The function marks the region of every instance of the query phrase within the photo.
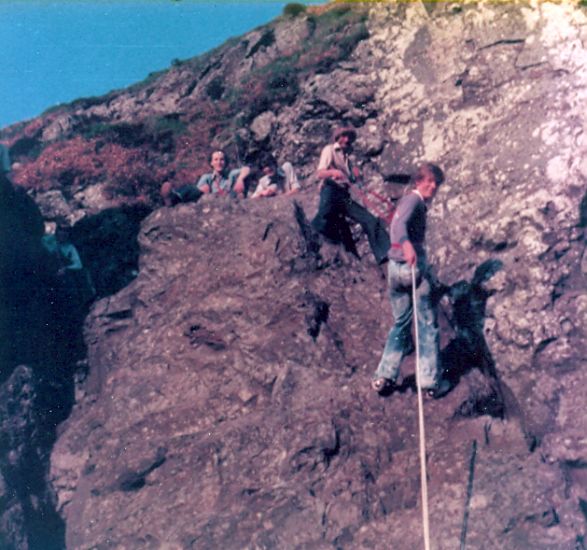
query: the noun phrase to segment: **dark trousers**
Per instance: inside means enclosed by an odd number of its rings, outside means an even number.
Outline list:
[[[172,198],[173,204],[177,204],[179,202],[185,203],[186,202],[196,202],[200,199],[203,194],[196,186],[192,185],[185,185],[177,189],[173,199]]]
[[[314,229],[331,240],[352,246],[351,251],[356,252],[347,218],[359,223],[366,234],[377,263],[381,263],[386,258],[390,245],[389,237],[383,221],[373,215],[366,209],[351,199],[348,191],[330,180],[326,180],[320,192],[320,200],[318,212],[311,223]]]

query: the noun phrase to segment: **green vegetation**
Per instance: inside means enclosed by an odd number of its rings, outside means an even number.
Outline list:
[[[67,107],[69,105],[65,103],[60,103],[49,107],[43,111],[42,110],[41,116],[44,116],[58,111]]]
[[[113,124],[102,121],[93,121],[80,128],[80,134],[88,140],[99,138],[103,141],[109,143],[115,143],[129,149],[146,145],[150,148],[162,152],[168,152],[174,149],[176,136],[183,134],[186,130],[187,126],[185,122],[181,121],[177,115],[167,115],[167,116],[150,119],[143,123],[129,123],[125,122]]]
[[[178,115],[173,114],[171,115],[166,115],[155,119],[154,123],[151,124],[154,135],[171,132],[174,136],[178,136],[186,132],[187,127],[186,123],[179,119]]]
[[[10,148],[10,154],[13,161],[20,157],[25,157],[34,161],[39,156],[43,149],[43,144],[40,140],[33,137],[24,137],[17,140]]]
[[[305,45],[297,65],[303,69],[312,70],[317,73],[328,72],[336,63],[347,59],[359,42],[369,36],[366,24],[367,14],[365,10],[354,8],[348,4],[339,4],[318,16],[309,17],[309,21],[313,29],[311,40]],[[331,40],[334,35],[336,40]]]
[[[284,7],[283,12],[284,16],[293,18],[298,16],[306,12],[306,7],[304,4],[296,3],[289,3]]]
[[[103,104],[110,95],[110,93],[102,96],[94,96],[81,98],[77,99],[69,105],[73,108],[78,108],[87,109],[93,106]]]
[[[162,71],[157,71],[149,73],[145,79],[134,84],[127,88],[128,92],[134,93],[147,86],[154,83],[156,81],[168,71],[166,70],[160,70]]]
[[[369,35],[366,25],[367,12],[359,7],[346,4],[338,4],[318,15],[308,15],[308,23],[310,35],[308,39],[299,44],[297,50],[288,56],[280,58],[251,72],[249,76],[238,86],[231,90],[226,99],[233,113],[244,113],[234,122],[239,126],[247,124],[261,112],[292,104],[298,95],[301,80],[310,74],[328,72],[340,61],[347,59],[360,41],[366,39]],[[262,36],[263,44],[271,42],[269,37],[273,38],[273,31]]]
[[[225,89],[223,83],[223,79],[219,77],[216,77],[207,84],[206,89],[206,93],[211,99],[215,101],[220,99],[223,94]]]
[[[96,105],[99,105],[105,102],[113,94],[111,92],[102,96],[95,96],[85,97],[79,98],[69,103],[61,103],[48,108],[42,112],[42,116],[56,112],[62,109],[75,109],[77,108],[86,109]]]

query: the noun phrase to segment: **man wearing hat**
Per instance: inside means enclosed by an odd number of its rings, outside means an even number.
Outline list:
[[[319,209],[312,222],[313,228],[328,238],[340,242],[353,243],[346,217],[360,224],[367,235],[373,253],[378,264],[384,263],[387,259],[387,254],[390,244],[388,234],[382,221],[352,199],[349,190],[351,185],[357,183],[360,173],[357,167],[353,165],[350,155],[357,134],[353,127],[342,127],[335,129],[333,136],[333,142],[323,148],[317,171],[317,177],[322,180],[320,195]]]

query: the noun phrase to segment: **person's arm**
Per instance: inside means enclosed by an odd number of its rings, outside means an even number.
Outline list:
[[[245,180],[249,175],[251,170],[248,166],[244,166],[238,170],[238,175],[232,189],[236,193],[241,197],[244,197],[245,187]]]
[[[417,255],[413,246],[409,239],[407,225],[420,199],[413,192],[403,198],[400,202],[394,215],[390,229],[390,236],[392,243],[401,245],[405,260],[411,266],[415,264],[417,260]]]
[[[61,274],[69,270],[81,270],[83,266],[78,252],[74,245],[70,244],[61,244],[60,247],[60,252],[63,258],[67,260],[68,264],[59,269],[59,273]]]
[[[415,265],[417,260],[417,255],[414,248],[412,244],[409,240],[405,240],[402,244],[402,249],[406,262],[411,266]]]
[[[211,187],[209,182],[210,176],[210,174],[203,174],[200,178],[197,184],[197,188],[204,193],[210,193],[211,191]]]
[[[348,180],[345,174],[340,170],[332,167],[334,159],[333,148],[330,144],[323,148],[320,158],[316,174],[317,178],[322,180],[327,179],[332,179],[337,182],[342,183],[348,183]]]
[[[293,166],[290,162],[285,162],[282,166],[283,173],[285,174],[285,188],[287,189],[286,194],[292,194],[297,192],[302,188],[299,182]]]
[[[271,178],[267,176],[264,176],[260,178],[256,188],[251,198],[257,198],[271,196],[276,194],[277,190],[277,185],[271,183]]]

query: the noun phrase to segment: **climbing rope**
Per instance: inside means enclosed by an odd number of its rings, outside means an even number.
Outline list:
[[[414,330],[416,354],[416,380],[418,404],[419,439],[420,461],[421,492],[422,506],[422,513],[425,550],[430,550],[429,518],[428,505],[427,473],[426,464],[426,447],[422,391],[420,381],[420,368],[418,318],[416,291],[416,272],[415,265],[412,265],[412,298],[413,308]]]

